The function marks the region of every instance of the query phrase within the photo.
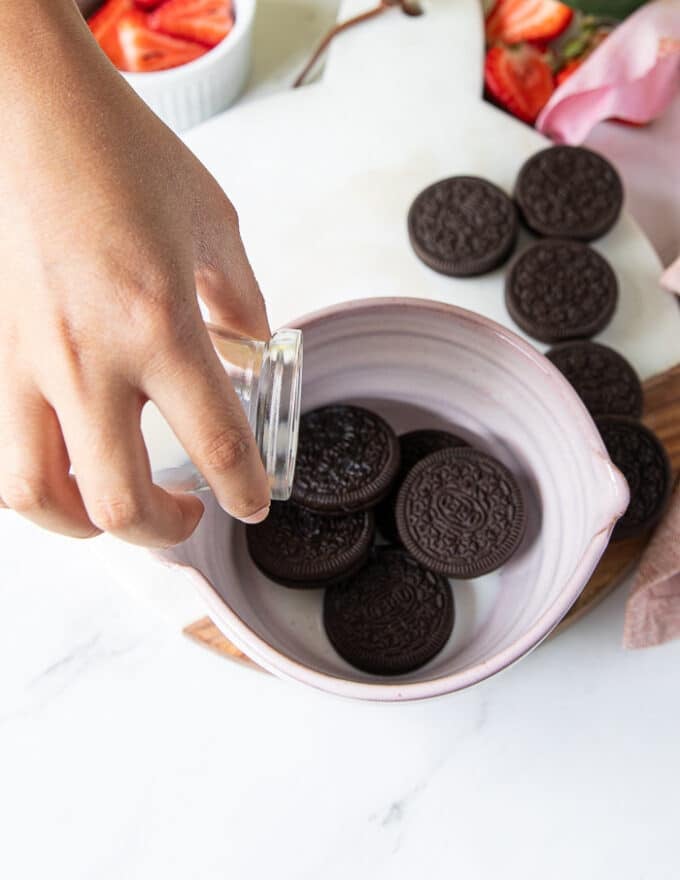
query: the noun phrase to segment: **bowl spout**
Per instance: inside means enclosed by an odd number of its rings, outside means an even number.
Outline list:
[[[627,510],[630,499],[630,493],[628,484],[622,473],[613,463],[605,451],[596,450],[594,454],[594,472],[595,476],[594,487],[596,494],[594,498],[595,523],[593,531],[597,534],[605,531],[610,534],[618,520]]]

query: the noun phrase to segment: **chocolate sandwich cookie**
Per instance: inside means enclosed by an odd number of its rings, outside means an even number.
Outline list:
[[[381,417],[361,407],[346,405],[329,405],[304,414],[301,419],[295,476],[292,491],[292,501],[319,512],[330,514],[362,510],[373,506],[386,495],[399,469],[399,445],[395,433]]]
[[[377,548],[368,564],[351,579],[328,589],[324,596],[323,619],[327,635],[335,649],[347,662],[364,671],[378,675],[401,675],[417,669],[433,658],[445,645],[452,631],[454,619],[454,603],[451,588],[446,579],[427,570],[402,550],[395,548]]]
[[[556,146],[543,150],[529,158],[520,170],[515,189],[515,198],[524,222],[537,235],[551,237],[561,237],[585,241],[590,241],[604,234],[614,225],[620,213],[623,201],[623,186],[617,171],[603,156],[582,147]]]
[[[399,535],[406,549],[423,565],[434,572],[457,578],[474,578],[491,572],[506,562],[519,546],[525,530],[525,509],[521,491],[514,477],[506,467],[491,456],[473,448],[452,448],[431,454],[416,465],[405,479],[397,498],[396,519]]]
[[[612,541],[620,540],[640,535],[656,524],[664,511],[672,489],[672,476],[669,459],[663,446],[654,433],[635,420],[611,416],[597,419],[596,423],[611,459],[627,480],[630,492],[630,502],[625,514],[619,519],[612,533]]]
[[[299,588],[312,588],[324,586],[349,576],[367,561],[374,534],[373,516],[369,511],[332,517],[324,516],[300,507],[290,502],[273,502],[268,518],[260,524],[246,526],[247,546],[253,562],[267,577],[285,586]]]
[[[506,274],[505,299],[508,311],[518,326],[531,336],[544,342],[552,343],[564,340],[590,337],[603,329],[609,322],[615,310],[618,297],[618,285],[616,277],[608,262],[598,253],[584,244],[558,239],[535,242],[516,257]]]
[[[416,197],[409,211],[407,222],[410,241],[418,257],[431,268],[445,275],[462,277],[483,274],[502,264],[512,251],[517,237],[518,223],[516,208],[511,199],[500,189],[488,181],[476,177],[458,176],[439,181],[429,186]]]
[[[591,414],[595,416],[613,415],[639,418],[642,412],[643,394],[640,381],[634,369],[622,355],[607,346],[589,341],[578,341],[558,346],[548,351],[546,355],[565,377],[580,397]]]
[[[454,434],[443,430],[429,429],[423,429],[410,432],[398,436],[401,456],[401,463],[398,475],[389,494],[375,509],[376,524],[381,534],[392,543],[399,543],[394,510],[399,489],[406,476],[415,464],[428,455],[442,449],[468,445],[466,441]]]

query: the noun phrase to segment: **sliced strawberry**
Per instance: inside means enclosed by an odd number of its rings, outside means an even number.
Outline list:
[[[566,29],[572,20],[573,12],[570,7],[556,0],[497,0],[486,20],[486,39],[489,44],[499,41],[511,44],[527,41],[536,41],[544,43],[556,37]]]
[[[104,4],[88,18],[88,24],[100,46],[114,64],[120,68],[122,61],[122,52],[118,37],[118,27],[121,17],[133,9],[133,0],[107,0]]]
[[[179,66],[189,62],[206,53],[208,49],[202,45],[156,32],[148,27],[146,15],[138,10],[126,14],[118,23],[118,35],[123,57],[122,69],[132,72],[149,72],[163,70]]]
[[[495,46],[488,50],[485,63],[485,84],[488,93],[493,100],[518,118],[532,124],[554,91],[552,71],[542,54],[531,46],[525,45],[520,47],[509,47]]]
[[[234,22],[233,6],[230,0],[166,0],[149,18],[149,23],[152,28],[169,35],[195,40],[211,47],[222,41],[232,29]]]

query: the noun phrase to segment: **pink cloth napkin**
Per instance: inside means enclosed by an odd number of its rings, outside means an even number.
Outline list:
[[[627,601],[624,629],[624,645],[628,648],[642,648],[657,645],[672,639],[680,638],[680,484],[675,491],[669,511],[653,537],[644,554]]]
[[[554,93],[537,119],[537,128],[552,139],[563,143],[580,143],[596,123],[605,119],[617,118],[638,122],[647,122],[660,116],[680,88],[680,0],[656,0],[641,7],[617,28]]]

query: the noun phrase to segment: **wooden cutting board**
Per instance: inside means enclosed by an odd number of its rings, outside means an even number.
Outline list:
[[[644,423],[653,430],[662,441],[669,455],[675,480],[680,474],[680,363],[672,369],[650,379],[644,384],[645,400]],[[553,634],[558,633],[588,613],[614,589],[637,564],[651,536],[651,535],[610,544],[580,597]],[[204,617],[187,626],[184,631],[187,636],[226,657],[256,667],[254,663],[224,636],[209,617]]]

